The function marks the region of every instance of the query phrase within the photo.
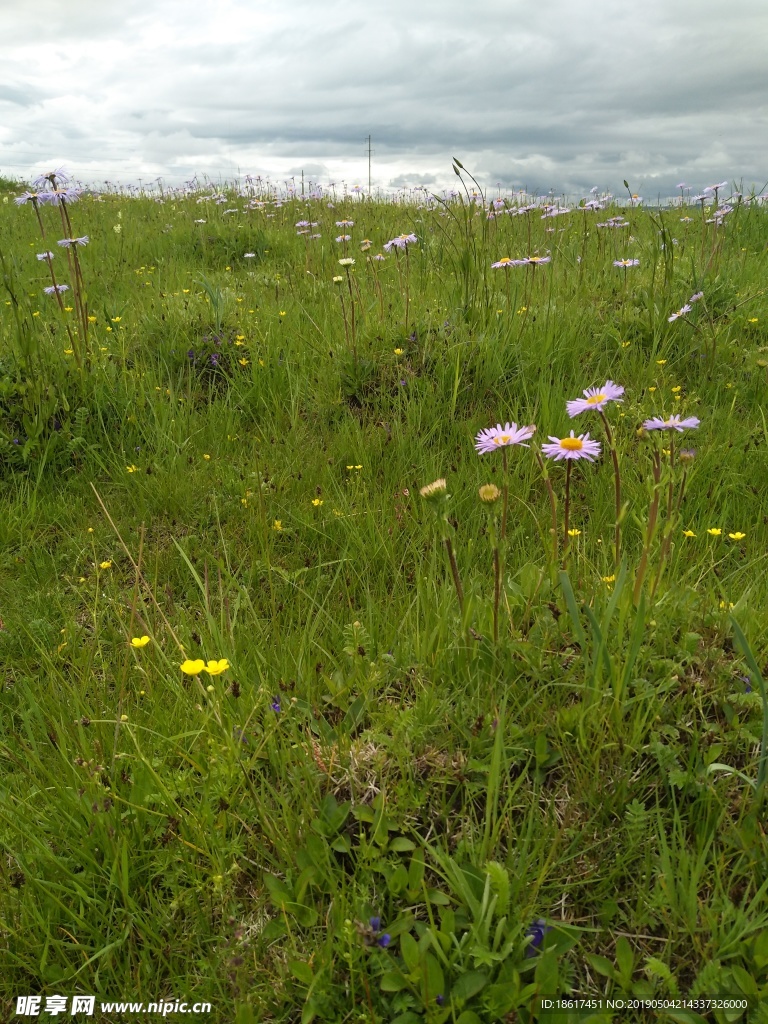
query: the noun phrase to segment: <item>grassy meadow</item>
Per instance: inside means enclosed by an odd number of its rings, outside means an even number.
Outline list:
[[[726,188],[656,210],[630,198],[586,197],[570,208],[519,195],[475,197],[473,178],[457,163],[455,194],[371,198],[341,189],[191,186],[185,190],[59,194],[53,203],[14,181],[0,182],[0,617],[0,1019],[11,1020],[22,996],[95,995],[97,1021],[148,1019],[102,1007],[107,1001],[210,1001],[210,1021],[487,1024],[491,1022],[768,1021],[768,837],[766,833],[768,586],[768,206]],[[588,1001],[554,1013],[542,996]],[[573,417],[565,406],[596,388]]]

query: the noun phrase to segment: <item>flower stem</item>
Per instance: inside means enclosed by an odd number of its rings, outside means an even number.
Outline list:
[[[547,471],[540,452],[534,449],[534,453],[540,467],[548,493],[549,498],[552,522],[551,532],[553,540],[553,560],[555,564],[558,559],[558,537],[557,522],[556,499],[550,478]]]
[[[600,412],[612,458],[614,474],[616,518],[615,527],[615,565],[617,570],[620,562],[621,536],[621,483],[619,462],[610,426],[602,408]]]
[[[564,532],[563,555],[563,569],[567,568],[567,563],[569,551],[569,517],[570,495],[570,483],[572,467],[572,460],[568,458],[566,468],[565,498],[564,507]]]
[[[463,591],[459,576],[458,569],[450,538],[446,536],[444,539],[448,554],[459,604],[460,612],[463,616],[463,599],[464,601]]]
[[[658,513],[660,494],[661,464],[659,451],[655,450],[653,456],[653,495],[649,512],[645,543],[638,568],[633,594],[633,602],[636,607],[638,606],[647,567],[650,548],[655,531]]]

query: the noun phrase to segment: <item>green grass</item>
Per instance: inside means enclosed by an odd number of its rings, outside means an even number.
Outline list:
[[[472,205],[292,198],[251,208],[230,189],[222,206],[196,195],[84,197],[68,207],[74,234],[91,237],[81,250],[83,326],[72,286],[59,310],[40,251],[53,248],[57,281],[72,285],[57,207],[41,207],[45,242],[31,206],[15,207],[11,181],[0,214],[5,293],[0,301],[0,666],[2,1019],[11,1019],[18,995],[95,994],[97,1020],[123,1020],[100,1001],[209,1000],[212,1021],[397,1021],[401,1024],[656,1019],[651,1010],[554,1013],[536,1010],[536,997],[752,999],[752,1021],[768,1021],[768,843],[765,832],[768,487],[766,457],[768,209],[740,203],[718,229],[694,209],[577,211],[542,221],[539,211],[489,220]],[[564,464],[546,463],[557,507],[559,559],[553,557],[550,498],[533,452],[516,447],[481,456],[473,448],[478,430],[509,421],[538,424],[532,445],[587,430],[604,444],[601,459],[572,468],[569,551],[563,558]],[[566,416],[565,402],[609,378],[625,386],[624,402],[606,407],[622,476],[622,563],[614,564],[614,475],[599,415]],[[692,462],[659,460],[659,522],[638,580],[653,490],[652,453],[670,440],[637,429],[650,415],[698,416],[700,428],[674,437],[675,448],[695,446]],[[481,503],[477,489],[490,481],[509,491],[496,609],[492,539],[500,535],[500,506]],[[657,1015],[677,1021],[748,1019],[702,1008]],[[491,262],[550,252],[551,264],[492,271]],[[386,240],[413,231],[419,243],[373,263]],[[445,476],[447,503],[430,508],[418,489]],[[227,658],[226,672],[185,675],[180,664]],[[450,539],[464,596],[462,615],[443,539]],[[667,321],[697,290],[705,294],[684,319]],[[296,234],[297,220],[317,221],[318,240]],[[530,957],[530,927],[550,927]],[[629,228],[595,227],[622,212]],[[630,256],[641,264],[623,272],[612,261]]]

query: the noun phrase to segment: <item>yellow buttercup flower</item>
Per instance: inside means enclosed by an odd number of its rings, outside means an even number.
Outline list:
[[[109,560],[105,560],[100,563],[100,568],[106,570],[111,568],[113,563]]]
[[[712,536],[719,536],[722,534],[722,530],[719,528],[709,528],[706,532]]]
[[[281,520],[275,519],[273,523],[273,530],[280,531],[283,529]]]
[[[189,675],[196,675],[205,669],[205,662],[201,659],[192,660],[188,659],[180,665],[181,671]]]
[[[567,534],[571,537],[575,537],[580,535],[581,534],[581,530],[577,529],[569,529]]]
[[[689,538],[696,537],[696,534],[691,530],[684,530],[683,533],[684,536]]]
[[[615,574],[610,575],[601,577],[601,580],[606,583],[610,583],[615,582],[616,578]]]
[[[131,639],[131,645],[135,648],[141,648],[147,645],[150,641],[150,637],[145,635],[141,637],[135,637]]]
[[[745,537],[745,533],[741,532],[736,532],[734,533],[729,533],[728,536],[731,539],[737,541],[741,540]]]
[[[231,668],[227,659],[222,659],[220,660],[209,660],[207,664],[204,668],[206,672],[212,675],[218,675]]]
[[[321,506],[323,504],[323,500],[319,498],[316,498],[312,500],[312,504],[317,507]]]

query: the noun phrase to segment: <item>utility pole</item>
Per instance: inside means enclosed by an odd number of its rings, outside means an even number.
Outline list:
[[[367,138],[367,142],[368,146],[367,150],[368,154],[368,193],[370,197],[371,191],[371,157],[372,153],[371,142],[371,134]]]

